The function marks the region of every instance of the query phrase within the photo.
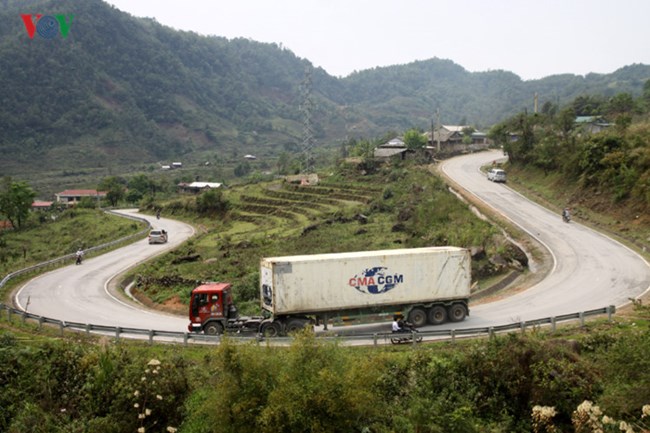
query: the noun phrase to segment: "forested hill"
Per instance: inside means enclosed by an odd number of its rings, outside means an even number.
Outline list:
[[[280,150],[296,151],[303,138],[302,88],[310,62],[277,45],[246,40],[206,37],[165,27],[150,19],[135,18],[99,0],[0,0],[0,80],[2,87],[0,110],[0,175],[77,167],[104,167],[127,163],[147,163],[172,159],[203,160],[235,158],[250,152],[260,155],[277,154]],[[331,145],[346,136],[372,137],[413,127],[428,128],[436,109],[440,110],[442,123],[461,123],[484,127],[531,106],[534,92],[540,94],[540,101],[565,102],[585,93],[612,94],[623,92],[639,94],[646,79],[650,78],[650,66],[632,64],[608,75],[591,74],[587,76],[562,75],[526,82],[510,72],[498,71],[471,73],[450,61],[433,58],[427,61],[361,71],[344,78],[334,78],[318,68],[312,71],[313,124],[317,145]],[[58,34],[50,40],[35,32],[31,39],[20,14],[74,15],[66,38]]]

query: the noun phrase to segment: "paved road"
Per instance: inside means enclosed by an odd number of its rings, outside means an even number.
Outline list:
[[[501,152],[484,152],[451,159],[444,162],[441,168],[445,174],[486,204],[539,240],[551,252],[553,259],[553,268],[545,279],[531,288],[499,301],[471,307],[471,316],[459,326],[464,328],[485,326],[530,320],[595,309],[610,305],[621,306],[650,289],[650,268],[647,262],[636,253],[619,243],[576,222],[564,223],[558,213],[552,212],[528,200],[504,184],[490,182],[480,171],[480,167],[502,157]]]
[[[549,249],[554,259],[553,269],[541,283],[505,299],[471,307],[471,315],[461,324],[447,324],[435,329],[493,326],[578,312],[613,305],[620,306],[627,303],[630,298],[638,297],[650,288],[650,266],[640,256],[624,246],[575,222],[564,224],[560,216],[529,201],[504,185],[489,182],[479,170],[480,166],[489,163],[501,155],[494,152],[484,152],[451,159],[444,162],[441,168],[453,180],[536,238]],[[153,225],[170,231],[170,242],[166,245],[150,245],[144,240],[104,255],[87,260],[80,266],[73,265],[47,273],[28,282],[18,293],[16,299],[20,306],[32,313],[56,319],[101,325],[184,332],[188,323],[186,318],[149,311],[141,311],[135,306],[109,293],[108,282],[118,274],[139,263],[176,246],[193,233],[191,226],[172,220],[150,218]],[[389,325],[375,325],[363,331],[388,331]]]
[[[165,229],[169,234],[169,243],[149,245],[146,238],[127,246],[102,255],[84,260],[82,265],[72,265],[49,272],[33,279],[20,289],[15,299],[20,308],[34,314],[65,321],[166,331],[183,332],[187,330],[188,318],[151,311],[142,311],[140,307],[121,296],[109,292],[109,282],[117,275],[153,257],[178,246],[195,232],[191,226],[174,220],[163,218],[157,221],[155,217],[137,215],[149,220],[154,227]],[[138,212],[134,210],[124,210],[119,213],[134,215]]]

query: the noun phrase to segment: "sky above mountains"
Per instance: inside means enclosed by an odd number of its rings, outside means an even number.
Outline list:
[[[616,2],[601,0],[269,0],[239,0],[235,1],[211,0],[106,0],[112,5],[135,16],[155,18],[159,23],[178,29],[231,38],[242,37],[261,42],[277,43],[335,76],[346,76],[355,71],[434,58],[449,59],[470,71],[508,70],[526,80],[566,73],[583,75],[591,72],[610,73],[621,67],[636,63],[650,64],[650,27],[646,24],[650,13],[650,0],[620,0]]]

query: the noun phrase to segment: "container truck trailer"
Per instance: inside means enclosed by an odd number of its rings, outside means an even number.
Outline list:
[[[471,258],[468,250],[456,247],[429,247],[421,248],[306,255],[264,258],[260,262],[260,303],[265,315],[258,317],[240,317],[233,302],[230,283],[206,283],[193,290],[190,305],[190,331],[217,334],[224,332],[256,331],[269,336],[283,335],[316,323],[326,324],[331,320],[371,316],[391,316],[400,314],[416,327],[453,321],[462,321],[469,313],[468,303],[471,284]]]

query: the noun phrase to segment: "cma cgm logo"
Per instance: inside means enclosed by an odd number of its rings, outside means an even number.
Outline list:
[[[372,294],[379,294],[387,292],[395,288],[396,285],[404,282],[404,278],[403,274],[390,274],[386,273],[387,267],[374,267],[364,270],[361,274],[350,278],[348,284],[363,293]]]
[[[65,15],[61,14],[52,15],[32,14],[21,14],[27,33],[30,39],[33,39],[34,35],[36,34],[45,39],[52,39],[60,33],[64,40],[68,35],[69,31],[72,24],[73,16],[72,14]]]

